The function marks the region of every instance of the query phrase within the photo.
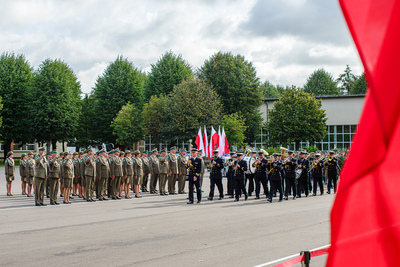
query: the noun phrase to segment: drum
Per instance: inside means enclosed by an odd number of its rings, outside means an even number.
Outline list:
[[[295,173],[296,171],[296,179],[299,179],[302,173],[302,169],[296,169]]]

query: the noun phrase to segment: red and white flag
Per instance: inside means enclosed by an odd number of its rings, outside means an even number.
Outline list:
[[[219,139],[219,143],[218,147],[219,155],[217,156],[222,157],[224,155],[224,151],[225,147],[224,143],[224,139],[222,135],[220,130],[220,126],[219,125],[218,133]]]
[[[364,108],[349,156],[341,173],[339,186],[334,204],[331,213],[331,246],[326,266],[399,266],[400,238],[400,207],[399,203],[400,173],[398,166],[398,153],[400,149],[400,85],[397,80],[398,71],[398,62],[400,62],[400,0],[341,0],[340,3],[346,20],[365,69],[365,75],[369,88],[365,100]],[[366,160],[366,156],[371,154],[371,148],[374,154]]]
[[[211,127],[210,143],[209,152],[210,158],[214,157],[213,156],[213,150],[214,150],[218,147],[219,143],[219,137],[217,133],[213,127],[212,125]]]
[[[209,159],[210,159],[209,154],[209,148],[207,135],[206,126],[204,126],[204,146],[203,155],[204,155]]]
[[[200,149],[204,150],[204,143],[203,141],[201,128],[200,126],[198,134],[196,138],[195,143],[197,147],[198,150],[200,150]]]
[[[224,144],[224,154],[223,152],[224,156],[226,154],[230,154],[230,151],[228,141],[224,130],[224,126],[222,129],[222,136]]]

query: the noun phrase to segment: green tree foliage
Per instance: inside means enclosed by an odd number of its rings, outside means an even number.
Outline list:
[[[263,92],[263,96],[266,98],[278,98],[281,96],[281,92],[268,80],[261,85],[261,88]]]
[[[31,85],[33,76],[33,71],[28,61],[26,60],[24,55],[17,55],[5,52],[0,56],[0,96],[2,100],[3,108],[0,113],[0,117],[3,119],[3,123],[0,129],[2,138],[5,142],[4,151],[5,155],[9,150],[9,146],[12,140],[16,142],[26,142],[32,140],[32,131],[27,131],[27,125],[29,121],[29,112],[27,108],[29,101],[29,89]]]
[[[278,84],[276,87],[276,88],[281,95],[285,90],[286,88],[283,86]]]
[[[308,141],[312,142],[319,141],[326,135],[326,116],[325,111],[321,109],[321,100],[318,100],[310,94],[305,92],[303,89],[292,86],[291,88],[287,88],[279,100],[274,103],[274,107],[269,112],[269,120],[267,126],[267,130],[269,133],[270,141],[272,145],[286,144],[294,142],[296,143],[296,148],[299,148],[299,143],[302,141]]]
[[[308,78],[306,83],[304,86],[304,91],[307,93],[313,94],[314,96],[327,95],[339,95],[340,91],[336,83],[333,78],[333,76],[322,68],[320,68],[312,73]]]
[[[168,97],[162,95],[158,96],[154,95],[155,96],[151,96],[150,101],[144,105],[142,113],[144,133],[147,135],[151,135],[151,142],[157,144],[162,141],[163,137],[162,130],[163,130],[164,122],[165,111],[166,105],[168,101]]]
[[[350,92],[351,88],[356,80],[357,80],[357,77],[353,74],[349,65],[346,65],[346,69],[345,69],[344,73],[340,74],[337,80],[335,81],[339,84],[339,88],[342,94],[347,94]]]
[[[350,90],[350,94],[365,94],[367,90],[368,86],[368,85],[365,78],[365,73],[364,73],[359,77],[358,77],[356,81],[353,84]]]
[[[134,143],[138,142],[143,139],[143,134],[142,121],[141,110],[140,110],[132,104],[128,102],[127,104],[123,106],[111,123],[111,127],[113,128],[113,134],[117,136],[117,143],[124,146],[128,148],[132,148]]]
[[[119,55],[118,58],[108,66],[104,72],[97,80],[94,89],[94,97],[95,99],[94,110],[96,117],[95,137],[100,141],[111,143],[115,143],[116,137],[112,134],[113,130],[110,125],[116,115],[124,105],[130,102],[136,107],[141,110],[143,106],[143,99],[142,92],[145,75],[135,67],[132,62],[131,62]]]
[[[222,117],[222,107],[221,100],[217,93],[207,84],[200,80],[189,79],[176,86],[170,95],[166,106],[164,128],[164,136],[167,141],[182,140],[186,141],[196,136],[198,132],[199,126],[204,126],[219,125]]]
[[[244,133],[247,127],[245,125],[245,119],[240,114],[236,113],[233,113],[228,115],[224,115],[222,120],[222,124],[225,130],[226,135],[230,144],[230,145],[234,145],[237,147],[243,147],[244,145],[245,136]]]
[[[31,121],[34,136],[37,141],[42,142],[47,142],[49,150],[51,142],[55,146],[56,141],[65,141],[73,137],[77,127],[81,105],[80,95],[81,93],[80,84],[71,68],[64,62],[60,60],[55,60],[47,59],[41,63],[34,77],[32,91],[32,99],[30,102],[30,110],[33,117]]]
[[[94,111],[94,94],[86,94],[81,103],[81,108],[79,116],[78,126],[74,135],[76,139],[75,144],[79,147],[86,147],[94,143],[94,130],[97,126],[96,121],[96,117]]]
[[[156,63],[151,65],[151,71],[147,77],[147,81],[144,88],[144,94],[146,101],[149,101],[151,96],[155,95],[159,96],[161,94],[167,95],[173,90],[174,86],[180,83],[184,80],[193,77],[191,66],[183,59],[181,55],[176,55],[170,51],[163,55]]]
[[[260,130],[262,119],[258,109],[262,103],[263,95],[259,80],[256,75],[256,71],[251,62],[246,61],[244,57],[240,55],[232,55],[230,52],[226,53],[218,52],[205,61],[203,65],[198,72],[199,77],[205,80],[221,97],[225,114],[230,114],[240,112],[244,116],[247,128],[245,134],[247,143],[253,141]]]

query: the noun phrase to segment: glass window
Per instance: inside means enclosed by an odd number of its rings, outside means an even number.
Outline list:
[[[350,143],[344,143],[343,149],[348,149],[350,147]]]
[[[337,125],[336,127],[337,133],[342,133],[343,131],[343,126],[341,125]]]
[[[335,135],[334,134],[330,134],[329,137],[329,142],[335,142]]]
[[[324,137],[323,142],[328,142],[328,135],[324,135],[326,136]]]
[[[337,142],[343,142],[343,134],[337,134]]]
[[[350,139],[351,135],[349,134],[344,134],[344,141],[346,142],[350,142],[351,140]]]
[[[329,127],[329,131],[327,132],[331,133],[334,133],[335,129],[335,127],[336,126],[332,125],[330,126]]]
[[[329,150],[329,147],[327,143],[324,143],[323,146],[323,150],[325,151]]]
[[[343,143],[337,143],[336,147],[338,150],[342,150],[343,148]]]
[[[344,125],[344,133],[349,133],[350,131],[350,126],[348,125]]]
[[[356,125],[351,125],[351,133],[355,133],[356,129]]]

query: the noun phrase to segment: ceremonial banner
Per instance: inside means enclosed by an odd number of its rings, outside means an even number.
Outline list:
[[[195,143],[197,147],[197,149],[202,149],[204,152],[204,143],[203,141],[201,128],[200,126],[198,134],[196,138]]]
[[[331,213],[331,248],[326,266],[399,266],[400,238],[400,208],[398,191],[400,187],[400,170],[398,166],[398,153],[400,149],[400,130],[399,126],[400,102],[400,86],[397,81],[398,67],[400,60],[400,1],[392,0],[341,0],[340,4],[365,69],[365,74],[369,88],[359,126],[347,161],[343,169],[336,198]]]

